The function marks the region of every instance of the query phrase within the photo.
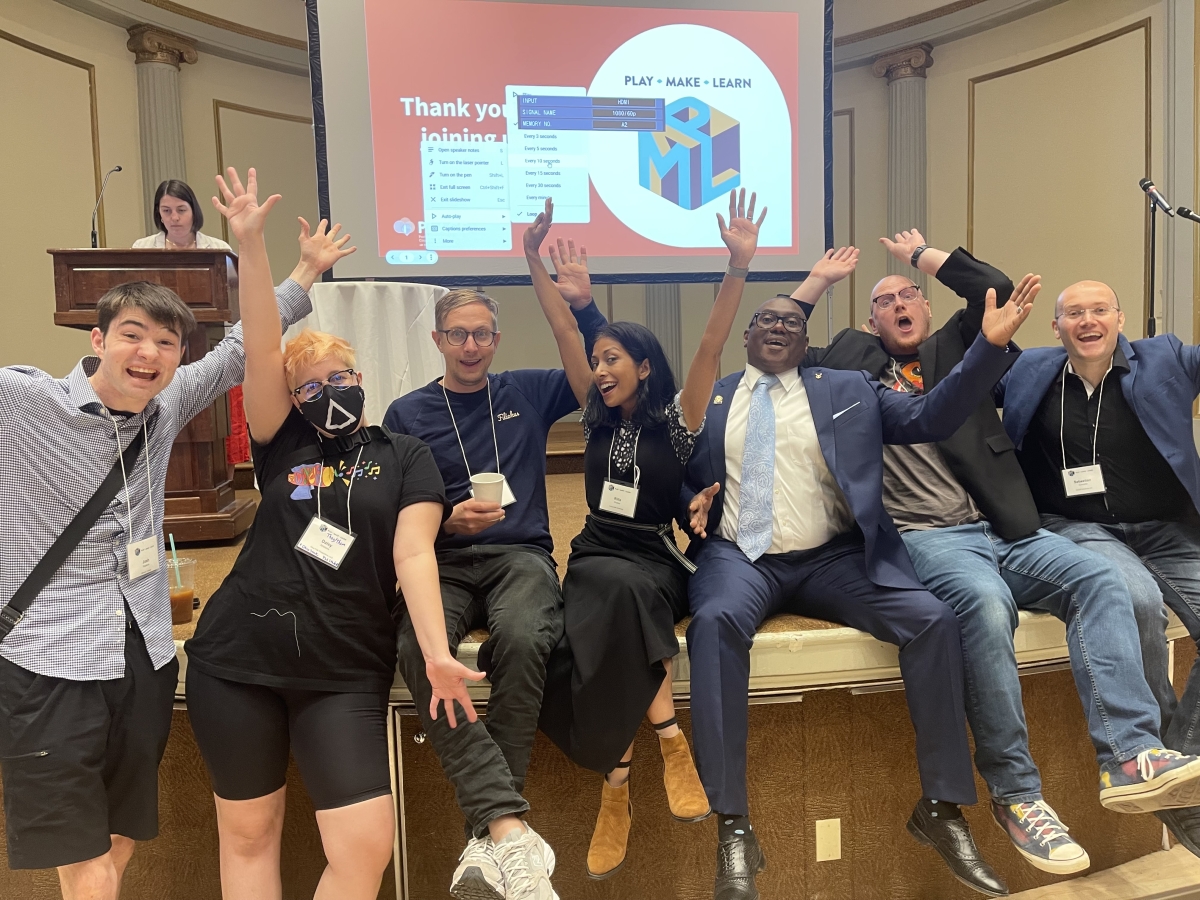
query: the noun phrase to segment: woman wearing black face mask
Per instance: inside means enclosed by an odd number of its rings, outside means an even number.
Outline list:
[[[295,758],[313,803],[328,862],[316,898],[374,899],[392,852],[394,823],[386,738],[386,704],[396,665],[395,626],[397,581],[417,629],[434,692],[430,714],[436,717],[443,702],[451,725],[456,723],[454,700],[475,720],[464,681],[482,678],[459,664],[448,651],[433,540],[449,508],[430,450],[417,440],[364,422],[364,397],[351,346],[335,336],[305,330],[281,351],[281,331],[262,234],[263,221],[275,197],[258,206],[254,169],[244,189],[231,169],[232,188],[219,178],[226,204],[217,204],[240,241],[241,310],[246,352],[245,402],[262,502],[233,570],[208,603],[187,650],[187,700],[192,725],[213,784],[221,845],[222,886],[225,900],[281,895],[279,857],[289,751]]]

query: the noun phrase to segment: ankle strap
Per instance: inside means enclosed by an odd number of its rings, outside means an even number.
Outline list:
[[[653,729],[658,730],[662,730],[678,724],[676,715],[671,717],[671,718],[661,723],[651,723]]]

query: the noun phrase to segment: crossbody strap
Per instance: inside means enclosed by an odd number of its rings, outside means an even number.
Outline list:
[[[7,605],[0,610],[0,643],[4,640],[22,619],[31,604],[78,545],[123,485],[122,460],[118,459],[98,489],[58,537],[15,592]],[[140,430],[122,454],[125,469],[132,468],[142,448],[144,435]]]

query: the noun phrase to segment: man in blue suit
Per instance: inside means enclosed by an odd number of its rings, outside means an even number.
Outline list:
[[[1168,748],[1193,755],[1200,751],[1200,662],[1193,667],[1182,700],[1177,703],[1169,677],[1163,600],[1180,618],[1194,639],[1200,636],[1200,527],[1196,526],[1200,497],[1200,462],[1193,439],[1191,406],[1200,388],[1200,347],[1184,345],[1172,334],[1130,342],[1122,333],[1125,319],[1115,292],[1108,285],[1087,280],[1068,287],[1057,299],[1053,329],[1063,346],[1027,349],[995,391],[998,405],[1004,405],[1004,425],[1014,444],[1045,526],[1110,559],[1122,572],[1133,596],[1146,678],[1161,708],[1163,742]],[[1200,856],[1200,806],[1155,813],[1191,852]]]
[[[700,776],[718,820],[719,842],[715,900],[756,900],[755,876],[766,863],[749,821],[746,782],[747,702],[750,648],[757,628],[769,616],[784,610],[853,626],[900,647],[900,664],[917,739],[917,754],[924,795],[907,826],[916,838],[937,848],[957,878],[990,897],[1008,894],[1005,885],[980,857],[957,805],[977,801],[964,719],[960,630],[952,610],[924,589],[916,577],[903,542],[882,504],[882,443],[944,441],[960,427],[1015,358],[1007,344],[1030,308],[1015,303],[996,309],[995,291],[988,292],[981,333],[958,366],[928,394],[920,396],[890,391],[863,373],[819,368],[798,369],[808,347],[806,310],[792,298],[778,297],[760,306],[744,335],[748,366],[717,382],[686,476],[684,495],[695,539],[689,549],[699,567],[689,586],[692,619],[686,634],[691,667],[693,737]]]

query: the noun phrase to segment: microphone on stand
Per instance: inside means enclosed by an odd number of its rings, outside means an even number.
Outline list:
[[[1197,223],[1200,223],[1200,214],[1195,213],[1190,209],[1186,207],[1180,207],[1176,209],[1177,215],[1184,218]]]
[[[103,180],[101,190],[98,196],[93,210],[91,222],[91,246],[93,249],[98,248],[97,217],[98,209],[103,197],[110,176],[116,172],[122,171],[122,166],[118,165],[107,172]]]
[[[1174,216],[1175,213],[1170,205],[1160,193],[1149,178],[1144,178],[1139,181],[1139,186],[1147,195],[1152,200],[1156,206],[1169,216]]]

